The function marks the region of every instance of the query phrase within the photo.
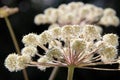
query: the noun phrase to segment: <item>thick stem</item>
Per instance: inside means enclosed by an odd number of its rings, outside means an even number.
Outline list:
[[[53,69],[51,74],[49,78],[49,80],[54,80],[57,73],[59,69],[58,65],[57,67],[53,67],[55,68]]]
[[[11,37],[16,50],[17,54],[20,54],[20,49],[16,38],[13,30],[10,22],[8,18],[9,17],[5,17],[5,19],[9,32]],[[24,78],[25,80],[29,80],[27,74],[27,73],[25,69],[21,72],[23,72]]]
[[[74,68],[74,66],[69,66],[68,69],[68,73],[67,80],[73,80]]]

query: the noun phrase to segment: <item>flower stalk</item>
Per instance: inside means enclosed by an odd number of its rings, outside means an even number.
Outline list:
[[[55,73],[57,73],[59,69],[58,65],[57,67],[54,67],[51,74],[50,75],[49,80],[54,80],[57,74]]]
[[[73,80],[74,68],[75,70],[74,66],[70,66],[69,65],[68,70],[67,80]]]
[[[20,56],[20,50],[17,40],[15,36],[15,34],[13,30],[10,22],[8,18],[9,17],[6,17],[4,18],[6,23],[11,37],[16,50],[16,51]],[[28,77],[26,69],[23,69],[23,72],[22,70],[24,77],[25,80],[29,80]]]
[[[20,51],[19,46],[16,39],[15,35],[10,22],[8,18],[9,17],[5,17],[5,19],[8,29],[10,33],[10,35],[12,39],[17,53],[20,54]]]

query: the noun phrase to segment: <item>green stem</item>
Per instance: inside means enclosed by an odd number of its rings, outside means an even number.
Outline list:
[[[5,19],[8,29],[10,33],[10,35],[12,39],[14,45],[17,53],[20,54],[20,49],[16,38],[13,30],[10,22],[8,18],[9,17],[5,17]],[[27,75],[27,71],[25,69],[21,72],[23,72],[24,78],[25,80],[29,80]]]
[[[74,66],[69,66],[68,69],[68,73],[67,80],[73,80],[74,68],[75,70]]]

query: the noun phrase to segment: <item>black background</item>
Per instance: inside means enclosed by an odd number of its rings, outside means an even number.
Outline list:
[[[44,10],[45,9],[49,7],[57,7],[61,4],[64,3],[68,3],[72,1],[82,1],[85,3],[90,3],[100,7],[105,8],[109,7],[115,9],[117,13],[117,15],[120,19],[120,0],[0,0],[0,7],[3,7],[1,6],[6,5],[10,7],[15,7],[17,6],[20,10],[17,14],[10,16],[9,17],[10,20],[17,38],[20,48],[24,47],[24,46],[21,41],[23,36],[31,32],[40,33],[46,29],[47,29],[49,25],[44,25],[36,26],[34,23],[34,16],[38,14],[43,12]],[[4,61],[8,54],[14,52],[15,52],[14,45],[13,45],[11,37],[10,37],[8,29],[7,30],[6,24],[4,20],[0,18],[0,80],[24,80],[23,76],[21,71],[17,72],[9,72],[4,66]],[[120,71],[99,71],[95,70],[79,69],[75,69],[74,80],[112,80],[120,80]],[[39,69],[35,68],[27,68],[28,76],[29,76],[29,80],[48,80],[49,75],[52,70],[52,68],[46,69],[46,71],[40,71]],[[55,80],[66,80],[67,72],[67,68],[60,68]],[[109,28],[105,28],[103,25],[104,33],[115,33],[119,35],[120,37],[120,26],[116,27],[110,26]],[[117,66],[115,65],[107,65],[111,67]],[[118,48],[119,50],[119,47]]]

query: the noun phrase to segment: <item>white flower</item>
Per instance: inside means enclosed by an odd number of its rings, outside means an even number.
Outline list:
[[[37,48],[33,46],[28,46],[24,47],[21,51],[22,55],[24,55],[33,56],[31,57],[35,56],[36,52],[37,54]]]
[[[51,58],[55,58],[60,59],[62,54],[62,52],[59,48],[55,47],[49,50],[48,51],[46,54],[47,56]]]
[[[103,41],[105,44],[114,46],[118,46],[119,42],[118,41],[118,36],[115,34],[111,34],[113,33],[109,34],[105,34],[103,37]]]
[[[48,58],[46,55],[42,57],[37,60],[38,63],[44,63],[42,64],[50,62],[49,56]],[[50,66],[39,65],[38,67],[40,70],[44,70],[48,67]]]
[[[60,27],[59,24],[58,24],[54,23],[56,24],[51,24],[48,29],[52,29],[56,27]]]
[[[89,11],[84,5],[84,7],[79,9],[78,12],[80,14],[78,14],[80,18],[80,20],[82,20],[86,18],[89,12]]]
[[[16,64],[16,62],[18,55],[14,53],[10,54],[9,54],[5,60],[5,67],[8,68],[8,69],[10,72],[17,71]]]
[[[29,34],[24,36],[22,40],[22,41],[25,45],[26,46],[30,45],[35,46],[37,46],[38,42],[37,44],[38,40],[38,35],[34,33],[29,33]]]
[[[41,45],[44,44],[45,44],[51,41],[53,38],[49,31],[45,31],[43,32],[38,36],[39,42]]]
[[[63,11],[67,10],[67,5],[65,4],[61,4],[58,8],[59,10],[63,10]]]
[[[36,15],[34,19],[34,23],[37,25],[44,24],[47,22],[47,17],[43,14],[39,14],[37,15]]]
[[[73,28],[73,32],[74,36],[78,36],[79,38],[79,36],[82,31],[82,26],[77,25],[73,25],[72,28]]]
[[[86,42],[86,51],[91,52],[95,47],[94,42],[90,41],[92,42]]]
[[[114,61],[114,60],[117,56],[117,49],[113,46],[107,46],[105,47],[99,51],[99,52],[101,56],[101,58],[104,63],[108,63]]]
[[[61,28],[60,27],[56,27],[50,30],[51,34],[54,38],[60,38],[61,34]]]
[[[73,27],[70,25],[67,25],[63,26],[61,30],[62,36],[65,40],[65,38],[69,38],[73,37]]]
[[[70,6],[71,10],[76,10],[76,9],[81,7],[85,4],[81,2],[72,2],[67,5]]]
[[[95,27],[98,32],[98,33],[102,34],[103,30],[102,27],[98,26]]]
[[[14,53],[10,54],[9,54],[5,61],[5,67],[9,69],[9,71],[13,72],[14,71],[18,71],[24,69],[26,66],[27,68],[27,65],[31,60],[30,56],[26,55],[24,55],[20,56]]]
[[[116,11],[113,9],[109,8],[103,9],[94,5],[90,4],[85,4],[81,2],[72,2],[68,4],[62,4],[57,8],[49,8],[45,9],[44,13],[42,14],[38,14],[40,15],[35,16],[35,18],[34,22],[38,25],[47,23],[54,24],[56,23],[63,26],[64,25],[79,25],[94,24],[108,26],[118,26],[119,24],[119,20],[117,16],[116,15]]]
[[[120,22],[119,21],[118,17],[109,15],[110,16],[104,16],[100,19],[99,24],[106,26],[118,26]]]
[[[61,48],[62,47],[62,43],[60,41],[56,40],[49,42],[49,49],[54,47],[58,47]]]
[[[71,44],[71,47],[73,51],[80,52],[84,51],[86,47],[86,42],[84,40],[78,39],[74,39]]]
[[[27,67],[29,65],[27,64],[31,62],[31,57],[27,55],[21,55],[23,56],[18,56],[16,62],[16,66],[18,70],[21,70]]]
[[[108,15],[106,16],[110,15],[113,16],[111,15],[116,15],[116,13],[114,9],[110,8],[106,8],[104,11],[104,15]]]
[[[45,15],[47,15],[52,16],[50,15],[54,16],[57,16],[57,9],[53,8],[48,8],[44,11]]]
[[[92,41],[96,39],[99,40],[101,38],[100,34],[95,27],[96,26],[90,25],[86,25],[85,27],[84,25],[83,31],[83,35],[85,40],[90,41]]]

